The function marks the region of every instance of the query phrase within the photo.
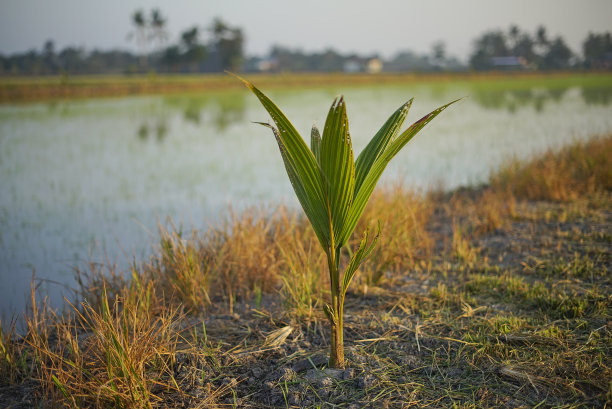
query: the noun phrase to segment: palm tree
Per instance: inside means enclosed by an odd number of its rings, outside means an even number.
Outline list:
[[[148,39],[147,36],[147,23],[144,14],[142,10],[136,10],[132,15],[132,22],[135,27],[135,31],[128,35],[128,39],[136,38],[135,39],[137,46],[140,50],[140,63],[141,69],[147,66],[147,58],[146,51]]]
[[[400,133],[400,129],[408,113],[412,100],[400,106],[358,156],[354,159],[345,104],[343,97],[335,100],[329,111],[322,134],[314,126],[311,133],[311,147],[308,146],[288,119],[276,105],[250,82],[238,77],[258,98],[273,119],[275,125],[260,123],[271,128],[277,142],[288,176],[301,205],[327,257],[331,288],[331,304],[325,304],[323,309],[330,323],[331,339],[329,365],[333,368],[345,368],[343,339],[344,303],[348,287],[362,262],[367,258],[375,246],[378,236],[370,240],[367,229],[358,247],[353,252],[342,273],[340,266],[341,254],[353,232],[378,181],[389,162],[421,129],[454,101],[431,112]]]
[[[150,24],[151,31],[150,38],[153,40],[157,40],[160,46],[164,44],[168,36],[165,27],[167,21],[165,17],[161,13],[159,9],[154,9],[151,11]]]

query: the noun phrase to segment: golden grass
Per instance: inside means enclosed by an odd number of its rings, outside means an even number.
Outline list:
[[[428,195],[410,190],[400,184],[396,183],[384,186],[375,191],[366,208],[356,230],[357,233],[349,243],[354,249],[358,245],[359,235],[367,228],[374,229],[379,221],[381,226],[381,235],[377,246],[361,269],[362,273],[360,280],[365,284],[370,286],[380,284],[385,275],[392,275],[402,274],[413,269],[415,264],[430,258],[433,244],[432,239],[426,229],[434,207],[431,199]]]
[[[101,312],[84,302],[80,309],[71,305],[72,309],[60,316],[42,306],[37,308],[34,295],[32,312],[26,319],[28,330],[25,341],[32,349],[36,357],[38,379],[50,404],[73,408],[87,407],[102,408],[113,407],[136,408],[150,408],[160,400],[152,389],[174,389],[180,392],[173,380],[172,366],[179,338],[178,323],[182,317],[176,309],[168,308],[155,317],[147,304],[147,298],[131,301],[118,298],[110,305],[103,289]]]
[[[177,75],[157,74],[147,75],[104,75],[29,77],[0,77],[0,103],[62,99],[111,97],[131,95],[156,94],[198,93],[242,88],[241,84],[227,74],[183,74]],[[550,73],[466,72],[464,73],[384,73],[375,75],[359,73],[354,74],[338,73],[293,73],[271,74],[249,74],[249,78],[253,79],[260,87],[271,88],[295,88],[341,86],[352,86],[390,84],[438,84],[452,82],[467,82],[497,87],[549,84],[553,86],[570,82],[570,84],[609,82],[611,76],[607,73],[587,73],[565,72]]]
[[[205,355],[219,367],[223,367],[203,328],[204,342],[199,342],[197,330],[190,341],[179,326],[186,326],[182,308],[193,315],[226,309],[232,314],[237,304],[251,303],[270,322],[273,316],[262,304],[262,295],[280,292],[281,318],[295,326],[322,321],[321,304],[329,295],[325,261],[313,232],[301,213],[281,207],[273,209],[250,209],[239,214],[230,213],[226,220],[204,232],[194,232],[186,236],[175,230],[160,229],[160,248],[151,259],[133,266],[130,277],[110,267],[93,264],[79,274],[83,304],[69,307],[59,316],[37,300],[33,291],[25,335],[19,336],[11,323],[0,325],[0,384],[16,384],[35,378],[42,401],[60,407],[110,407],[143,408],[164,406],[163,396],[185,394],[173,371],[178,350]],[[488,361],[505,364],[498,373],[509,380],[561,392],[574,379],[586,379],[599,390],[606,386],[594,377],[611,373],[607,367],[592,360],[587,352],[574,350],[554,333],[534,332],[532,323],[545,317],[556,320],[581,320],[583,326],[592,320],[600,327],[609,319],[609,299],[594,287],[573,292],[565,289],[579,279],[584,287],[592,280],[608,280],[598,268],[610,258],[595,247],[609,239],[609,234],[585,236],[576,232],[582,244],[595,243],[587,256],[575,255],[569,264],[562,260],[524,260],[521,276],[489,266],[476,243],[477,238],[505,229],[516,220],[525,220],[525,200],[569,201],[586,200],[589,207],[608,206],[612,182],[612,134],[569,146],[524,163],[512,162],[493,176],[489,187],[459,190],[451,194],[417,192],[398,185],[387,185],[375,192],[356,231],[360,233],[380,220],[382,229],[379,245],[359,272],[361,286],[396,286],[398,278],[425,265],[437,264],[432,270],[421,274],[429,280],[440,270],[442,277],[423,295],[403,296],[390,308],[435,324],[416,326],[411,339],[439,330],[454,333],[465,346],[482,345],[474,352],[462,352],[474,367]],[[530,312],[523,316],[505,315],[471,318],[494,305],[508,305]],[[545,338],[563,346],[560,355],[542,348],[529,351],[515,349],[513,343],[536,343]],[[235,390],[232,381],[214,387],[212,380],[202,401],[212,405],[217,397]],[[535,276],[568,278],[549,286],[549,282],[533,282]],[[368,326],[351,325],[369,332],[378,321],[368,319]],[[571,392],[577,397],[586,388],[576,383]],[[575,337],[568,327],[561,330],[568,337]],[[532,334],[519,342],[521,331]],[[534,220],[550,218],[534,213]],[[603,348],[596,344],[600,362]],[[398,388],[399,383],[389,383],[389,388]],[[584,217],[586,210],[580,210],[578,217]],[[458,284],[447,278],[453,274]],[[561,238],[571,235],[558,231]]]
[[[566,202],[576,200],[581,197],[591,195],[603,190],[612,190],[612,166],[610,166],[610,157],[612,153],[612,137],[608,135],[594,138],[586,142],[577,142],[563,148],[557,152],[550,150],[539,156],[525,163],[515,160],[510,162],[491,178],[491,188],[502,191],[507,190],[520,199],[537,200],[546,200]]]
[[[161,246],[152,259],[133,270],[131,284],[112,272],[104,271],[93,265],[86,282],[81,283],[91,304],[100,306],[100,300],[95,300],[102,285],[106,285],[111,293],[127,298],[130,292],[141,293],[140,287],[154,287],[153,296],[164,294],[167,303],[183,305],[192,312],[200,311],[221,300],[225,300],[231,312],[236,300],[248,300],[255,292],[271,293],[283,288],[281,292],[287,303],[302,314],[320,303],[328,285],[324,261],[313,232],[301,214],[281,206],[274,209],[248,209],[240,214],[230,213],[226,220],[204,232],[193,232],[187,238],[177,232],[160,229]],[[612,169],[609,165],[612,149],[612,135],[574,144],[556,152],[550,151],[540,157],[525,163],[513,161],[492,176],[490,188],[459,190],[450,196],[416,192],[397,184],[384,186],[375,192],[356,230],[360,235],[366,228],[375,228],[378,220],[382,228],[379,244],[361,270],[361,283],[371,286],[380,284],[385,275],[390,277],[410,271],[419,263],[427,263],[436,255],[432,253],[434,241],[428,228],[432,221],[434,209],[441,207],[445,214],[452,215],[450,222],[454,233],[449,245],[459,262],[473,261],[478,250],[468,246],[470,240],[504,227],[517,213],[517,202],[524,199],[569,200],[601,191],[612,190]],[[360,238],[356,234],[347,247],[354,249]],[[348,257],[348,250],[343,253],[345,262]]]
[[[14,341],[17,339],[16,324],[16,320],[12,319],[8,325],[4,325],[0,319],[0,385],[5,384],[9,385],[19,383],[29,375],[29,366],[26,360],[26,356],[23,344]]]

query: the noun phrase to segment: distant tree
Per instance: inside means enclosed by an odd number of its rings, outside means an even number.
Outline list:
[[[511,50],[511,54],[518,57],[523,58],[527,64],[533,64],[536,60],[536,54],[534,50],[534,42],[532,38],[528,34],[524,33],[518,37]]]
[[[506,37],[502,31],[490,31],[477,38],[474,44],[474,51],[470,57],[470,65],[477,70],[483,70],[492,69],[493,67],[492,59],[495,57],[507,56],[509,52]]]
[[[547,46],[549,42],[546,28],[545,27],[540,25],[536,30],[536,43],[538,46],[545,47]]]
[[[128,34],[128,40],[134,38],[138,47],[140,51],[140,61],[141,69],[144,69],[147,65],[147,50],[148,40],[147,27],[147,23],[144,12],[141,10],[137,10],[132,14],[131,19],[132,23],[134,26],[134,31]]]
[[[177,71],[179,66],[181,63],[181,51],[179,45],[173,45],[164,49],[161,56],[161,64],[166,67],[171,71]]]
[[[128,40],[135,39],[140,55],[140,69],[143,70],[148,68],[149,48],[149,44],[157,44],[159,50],[167,40],[166,22],[168,22],[159,9],[156,8],[151,10],[148,17],[142,9],[136,10],[131,17],[131,21],[134,28],[128,35]]]
[[[244,56],[243,54],[244,36],[240,28],[232,28],[219,18],[214,18],[211,29],[213,40],[213,46],[222,70],[226,70],[237,71],[241,68]]]
[[[198,27],[196,26],[195,26],[191,28],[184,31],[181,35],[181,39],[182,43],[187,49],[191,48],[198,43],[199,31]]]
[[[569,48],[561,37],[557,37],[548,44],[548,48],[542,59],[542,63],[540,68],[550,70],[566,69],[570,67],[570,61],[573,55],[573,54]]]
[[[161,13],[160,9],[151,9],[150,26],[151,31],[150,35],[150,39],[157,42],[161,47],[166,42],[168,37],[167,32],[165,28],[167,20]]]
[[[58,66],[57,55],[56,57],[55,46],[53,40],[47,40],[43,46],[42,57],[45,68],[46,73],[52,74],[57,72]]]
[[[508,31],[508,55],[514,56],[522,59],[526,65],[530,65],[534,64],[536,57],[534,46],[535,43],[529,33],[524,32],[516,25],[511,25]]]
[[[274,46],[270,54],[271,58],[275,61],[276,69],[281,71],[304,72],[339,72],[344,70],[347,61],[352,61],[364,64],[367,58],[352,55],[344,56],[330,48],[327,49],[322,52],[306,53],[301,50],[292,50],[278,46]]]
[[[43,46],[43,55],[47,57],[53,57],[55,54],[55,46],[53,40],[47,40]]]
[[[446,59],[446,47],[444,41],[436,41],[432,46],[432,63],[437,66],[441,67],[445,65]]]
[[[224,36],[229,30],[230,32],[230,28],[224,21],[217,17],[213,20],[211,30],[215,40],[216,41]]]
[[[74,47],[67,47],[60,51],[58,57],[59,63],[62,69],[67,72],[75,74],[81,73],[84,67],[85,63],[85,53],[83,49]]]
[[[511,43],[510,46],[512,48],[516,47],[519,41],[521,36],[521,32],[520,28],[516,25],[512,24],[514,25],[511,25],[508,31],[508,38]]]
[[[338,72],[343,70],[345,61],[344,57],[334,50],[330,48],[322,53],[318,58],[321,62],[321,70],[328,72]]]
[[[206,47],[199,42],[199,38],[200,32],[198,27],[195,26],[181,33],[181,45],[184,51],[181,56],[182,61],[186,63],[190,71],[197,71],[199,65],[206,57],[207,52]]]
[[[536,30],[534,37],[523,31],[516,25],[511,25],[506,35],[500,31],[489,31],[478,37],[474,43],[474,50],[470,57],[470,64],[473,69],[484,70],[496,68],[496,64],[501,67],[505,66],[543,69],[550,70],[566,69],[570,67],[573,56],[572,52],[561,37],[557,37],[553,40],[550,39],[545,27],[539,26]]]
[[[600,34],[590,33],[583,43],[584,64],[586,68],[595,69],[612,69],[612,36],[610,32],[606,32]]]

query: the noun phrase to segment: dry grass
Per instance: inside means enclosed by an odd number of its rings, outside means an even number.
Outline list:
[[[60,76],[32,77],[0,77],[0,103],[64,99],[113,97],[129,95],[154,94],[199,93],[243,88],[239,82],[225,74],[177,75],[149,74],[151,75],[114,75]],[[591,73],[578,75],[572,72],[546,73],[533,73],[527,72],[515,73],[501,72],[475,73],[385,73],[374,75],[359,73],[352,74],[340,73],[293,73],[271,74],[248,74],[261,88],[288,88],[364,86],[386,84],[445,84],[453,82],[473,84],[477,87],[489,89],[521,88],[543,86],[573,86],[586,84],[594,88],[610,81],[610,75],[606,73]]]
[[[17,321],[14,319],[10,321],[8,326],[4,325],[0,322],[0,385],[9,385],[21,382],[30,374],[29,366],[27,362],[27,356],[23,344],[14,341],[18,338],[16,328]]]
[[[502,191],[507,190],[511,192],[518,198],[532,200],[546,200],[566,202],[574,201],[582,197],[596,194],[599,191],[612,189],[612,168],[610,164],[610,157],[612,150],[612,139],[609,135],[591,139],[587,142],[577,142],[563,148],[557,152],[550,150],[526,163],[513,160],[491,178],[491,185],[493,189]]]
[[[350,371],[343,374],[319,371],[323,362],[317,354],[327,349],[328,338],[320,306],[329,295],[325,262],[314,234],[303,217],[284,208],[244,211],[203,232],[160,231],[160,249],[150,260],[133,266],[130,275],[93,263],[80,276],[82,303],[58,316],[33,296],[25,333],[19,335],[12,324],[2,326],[0,341],[0,383],[15,388],[34,388],[42,406],[75,407],[238,407],[399,407],[610,407],[612,400],[612,327],[610,211],[612,200],[612,135],[577,144],[526,163],[513,163],[492,177],[490,186],[453,192],[422,194],[393,184],[375,192],[356,233],[381,220],[381,243],[360,273],[361,292],[353,292],[347,301],[346,339]]]
[[[356,229],[357,233],[349,245],[356,247],[359,239],[358,235],[367,228],[373,229],[379,221],[381,228],[381,235],[377,246],[362,267],[361,281],[366,285],[371,286],[379,285],[386,276],[391,277],[413,269],[416,264],[430,258],[433,244],[426,227],[432,212],[433,204],[430,197],[424,194],[410,190],[396,183],[378,189],[372,196]]]
[[[112,269],[104,269],[101,265],[92,264],[89,271],[78,273],[83,297],[100,311],[100,287],[106,286],[112,296],[140,298],[144,288],[154,289],[148,296],[162,294],[169,305],[182,305],[194,314],[209,308],[215,303],[224,302],[232,313],[235,302],[243,302],[261,294],[280,292],[284,304],[300,318],[313,315],[315,309],[327,294],[329,279],[323,253],[319,248],[316,237],[304,217],[281,206],[271,211],[264,209],[247,209],[239,215],[233,213],[223,222],[202,233],[192,232],[187,239],[175,229],[171,231],[160,228],[160,248],[149,261],[133,268],[131,280],[125,280]],[[375,226],[377,214],[381,215],[381,244],[363,268],[363,282],[367,285],[378,285],[384,276],[399,273],[430,257],[432,242],[425,228],[432,206],[425,195],[415,193],[399,186],[389,186],[376,192],[365,211],[359,230]],[[357,242],[353,241],[349,245],[355,247]],[[348,249],[344,256],[348,261]],[[158,299],[153,305],[161,304]]]
[[[183,318],[175,309],[168,309],[155,317],[147,304],[150,299],[130,300],[118,298],[110,305],[103,289],[102,306],[101,312],[84,303],[79,309],[71,305],[72,310],[60,316],[49,310],[34,305],[31,313],[26,319],[28,330],[25,340],[35,354],[38,380],[49,405],[74,408],[86,407],[103,408],[112,407],[135,408],[151,408],[162,400],[156,391],[165,390],[181,391],[173,377],[172,367],[179,339],[178,323]]]

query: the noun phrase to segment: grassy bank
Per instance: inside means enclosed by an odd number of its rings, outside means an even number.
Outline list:
[[[0,103],[22,102],[80,98],[91,98],[139,95],[188,93],[198,93],[231,89],[242,89],[241,84],[231,77],[224,74],[194,75],[161,75],[152,74],[128,76],[90,76],[6,77],[0,78]],[[541,87],[566,87],[570,86],[599,87],[612,87],[612,75],[608,73],[593,73],[566,72],[560,73],[386,73],[377,75],[332,73],[324,74],[281,74],[277,75],[253,74],[248,77],[264,88],[296,88],[338,86],[353,86],[379,84],[442,84],[452,82],[476,83],[492,90]]]
[[[328,296],[325,261],[313,233],[300,213],[278,208],[270,215],[269,208],[228,215],[226,220],[204,232],[162,231],[158,250],[150,260],[136,263],[128,274],[96,263],[78,273],[82,303],[67,305],[61,314],[50,311],[33,293],[25,335],[18,337],[12,323],[2,323],[0,350],[0,406],[17,408],[35,405],[65,407],[239,407],[378,408],[431,407],[435,408],[612,407],[612,382],[612,134],[547,153],[528,162],[510,162],[484,186],[447,193],[410,191],[401,186],[387,186],[376,192],[357,231],[381,219],[382,241],[360,272],[347,303],[345,317],[348,370],[325,370],[329,336],[321,306]]]

